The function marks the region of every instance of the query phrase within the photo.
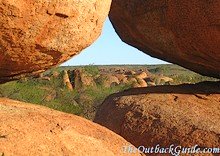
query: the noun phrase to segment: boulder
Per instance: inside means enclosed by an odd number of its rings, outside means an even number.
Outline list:
[[[150,75],[152,76],[145,78],[147,79],[143,79],[148,83],[149,82],[154,82],[155,80],[156,75]]]
[[[138,79],[146,79],[148,76],[149,75],[145,72],[141,72],[141,73],[134,76]]]
[[[134,82],[131,84],[132,88],[138,88],[142,86],[138,83],[138,82]]]
[[[114,68],[113,67],[112,72],[114,71],[115,73],[122,74],[123,74],[127,71],[123,68],[117,67],[119,68]],[[110,69],[110,71],[111,71],[111,70]]]
[[[57,78],[59,77],[60,73],[57,71],[52,71],[51,74],[52,77]]]
[[[205,82],[193,85],[186,84],[175,86],[158,86],[143,88],[134,88],[120,93],[116,93],[108,97],[101,106],[97,113],[94,121],[112,130],[136,146],[136,147],[142,145],[146,147],[155,147],[158,143],[162,147],[168,147],[172,144],[179,145],[183,147],[191,147],[197,145],[200,147],[219,147],[220,143],[220,82]]]
[[[126,77],[122,79],[121,83],[125,84],[129,84],[128,78]]]
[[[127,78],[126,77],[126,75],[122,74],[113,74],[113,76],[117,77],[120,82],[124,80],[123,79]]]
[[[96,86],[96,84],[93,78],[93,76],[85,72],[84,70],[80,69],[75,69],[73,72],[74,82],[74,86],[77,90],[81,90],[81,89],[83,90],[87,88],[87,87]]]
[[[201,0],[147,0],[112,0],[112,4],[110,14],[110,19],[117,33],[123,41],[137,48],[145,53],[163,60],[174,63],[204,75],[220,78],[220,66],[218,65],[220,61],[220,15],[219,11],[220,5],[220,0],[214,0],[209,1]]]
[[[73,87],[70,81],[70,79],[67,71],[65,70],[63,70],[63,84],[68,90],[72,91],[73,89]]]
[[[166,76],[162,76],[160,77],[161,81],[163,81],[165,83],[170,83],[174,81],[172,78]]]
[[[128,77],[128,79],[127,79],[129,83],[137,83],[137,79],[133,77]]]
[[[157,85],[153,82],[149,82],[151,81],[147,82],[147,85],[150,86],[155,86]]]
[[[24,76],[35,75],[51,67],[59,64],[69,59],[80,52],[85,48],[92,44],[99,36],[101,32],[103,24],[109,11],[111,0],[104,0],[106,1],[96,0],[83,1],[75,0],[63,0],[59,1],[41,0],[34,1],[24,0],[1,0],[0,5],[0,79],[1,82],[19,78]]]
[[[126,72],[125,71],[125,75],[135,75],[137,73],[135,71],[131,70]]]
[[[126,84],[130,84],[133,88],[146,87],[148,86],[145,80],[144,79],[136,78],[138,79],[134,78],[131,78],[124,82]]]
[[[143,79],[138,78],[137,81],[141,88],[142,87],[147,87],[147,84],[145,80]]]
[[[119,79],[115,76],[110,74],[102,74],[98,79],[98,81],[102,81],[100,83],[105,87],[110,87],[115,85],[119,85],[120,83]]]
[[[128,153],[123,153],[123,146],[131,144],[124,139],[106,128],[99,125],[90,121],[74,115],[64,113],[47,108],[42,106],[30,104],[2,98],[0,98],[0,146],[0,154],[3,155],[55,155],[88,156],[92,156],[103,155],[109,156],[128,155]],[[134,155],[141,155],[136,153],[131,154]]]

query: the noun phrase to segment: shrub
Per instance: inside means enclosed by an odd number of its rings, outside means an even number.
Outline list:
[[[86,65],[88,66],[84,66],[83,68],[86,73],[91,75],[94,76],[98,75],[100,73],[98,67],[94,65]]]

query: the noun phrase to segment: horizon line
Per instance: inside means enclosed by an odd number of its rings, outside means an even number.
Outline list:
[[[176,65],[172,63],[163,63],[161,64],[84,64],[78,65],[80,64],[73,65],[75,64],[71,65],[58,65],[61,67],[76,66],[121,66],[128,65],[133,66],[131,65],[135,66],[142,65],[140,66],[147,65]]]

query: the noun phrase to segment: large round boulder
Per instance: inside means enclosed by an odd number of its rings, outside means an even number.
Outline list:
[[[103,23],[107,16],[110,8],[111,0],[86,0],[82,1],[76,0],[63,0],[59,1],[53,0],[36,0],[32,1],[28,0],[1,0],[0,3],[0,75],[0,81],[7,81],[11,79],[16,79],[28,75],[33,75],[43,71],[51,67],[59,64],[67,60],[71,57],[77,54],[90,45],[99,37],[102,29]]]
[[[219,11],[220,5],[220,0],[168,0],[113,0],[110,13],[110,19],[116,31],[123,41],[154,57],[183,66],[201,74],[220,78],[220,66],[218,65],[220,61],[220,15]]]
[[[39,155],[56,155],[85,156],[98,156],[96,155],[115,156],[121,155],[127,156],[129,153],[124,152],[123,146],[131,144],[121,137],[106,128],[103,127],[90,121],[77,116],[57,111],[44,107],[27,103],[25,103],[8,99],[0,98],[0,146],[0,155],[18,155],[16,156],[28,155],[32,156]],[[131,155],[142,155],[137,152]]]
[[[154,147],[159,144],[162,147],[168,147],[173,144],[185,147],[191,147],[197,145],[201,148],[204,147],[218,147],[220,144],[220,82],[211,82],[207,83],[201,83],[192,85],[188,84],[176,86],[158,86],[143,88],[137,88],[114,94],[108,97],[101,106],[97,113],[94,121],[112,130],[136,146]]]

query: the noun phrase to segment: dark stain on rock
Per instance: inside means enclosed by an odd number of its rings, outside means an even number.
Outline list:
[[[55,15],[61,18],[68,18],[70,16],[60,13],[55,13]]]

